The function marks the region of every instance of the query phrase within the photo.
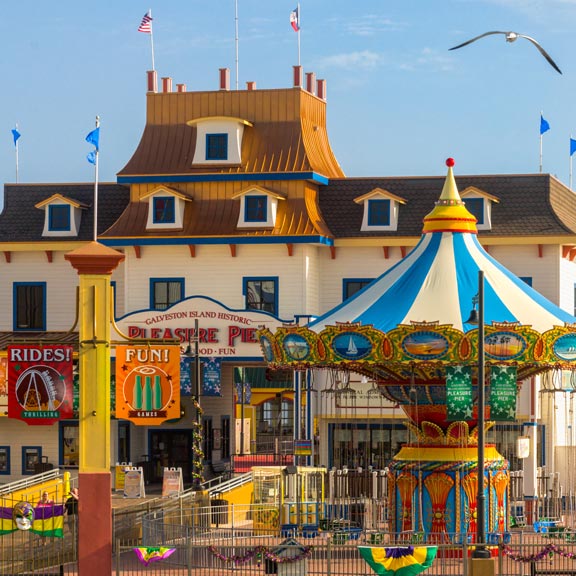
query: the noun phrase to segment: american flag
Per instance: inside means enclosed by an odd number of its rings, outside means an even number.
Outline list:
[[[152,23],[151,11],[149,10],[144,16],[138,29],[139,33],[140,32],[151,34],[152,32],[152,26],[151,21]]]

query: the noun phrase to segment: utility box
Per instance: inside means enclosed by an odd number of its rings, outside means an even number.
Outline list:
[[[267,558],[265,560],[265,574],[275,574],[279,576],[305,576],[307,573],[307,556],[305,556],[307,548],[292,538],[288,538],[270,552],[281,559],[296,559],[282,562],[276,562]]]

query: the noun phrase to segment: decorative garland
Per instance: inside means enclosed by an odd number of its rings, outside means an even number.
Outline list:
[[[555,554],[565,558],[576,559],[576,553],[564,551],[554,544],[548,544],[537,553],[525,556],[515,552],[508,546],[504,545],[502,548],[503,553],[511,559],[518,562],[523,562],[527,563],[532,562],[538,562],[551,557]]]
[[[235,567],[255,560],[259,567],[263,558],[272,562],[279,564],[294,563],[310,557],[312,553],[312,546],[304,547],[301,553],[290,557],[282,557],[272,552],[265,546],[257,546],[252,549],[247,550],[245,554],[241,556],[239,555],[227,556],[219,552],[215,546],[209,546],[208,551],[214,556],[220,560],[227,563],[233,563]]]
[[[192,474],[191,474],[194,484],[201,484],[204,480],[203,476],[204,466],[203,440],[202,419],[204,412],[199,403],[197,398],[193,397],[192,400],[193,405],[197,412],[197,418],[192,424]]]

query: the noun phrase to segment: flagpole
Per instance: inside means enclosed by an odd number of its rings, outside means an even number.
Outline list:
[[[543,169],[543,136],[541,132],[540,137],[540,152],[539,157],[540,155],[539,168],[539,172],[542,173]]]
[[[301,23],[300,3],[297,4],[298,24],[298,32],[297,30],[298,38],[298,66],[302,65],[301,64],[301,59],[300,40],[300,36],[301,26],[300,21]]]
[[[93,239],[96,243],[98,235],[97,227],[98,219],[98,174],[99,152],[99,146],[97,146],[95,150],[95,168],[94,191],[94,228]],[[100,120],[99,116],[96,116],[96,128],[99,128],[100,124]]]
[[[239,88],[239,45],[238,22],[238,2],[239,1],[235,0],[235,59],[236,75],[236,79],[235,86],[236,84],[236,90],[240,89]]]
[[[570,154],[569,173],[569,188],[572,189],[572,158],[573,154],[571,152]],[[572,146],[572,135],[570,135],[570,142]]]
[[[152,71],[156,70],[155,69],[154,49],[153,36],[153,25],[151,20],[150,25],[150,34],[151,46],[152,66]],[[151,16],[151,10],[150,8],[149,12],[150,18]]]
[[[16,183],[20,182],[19,181],[19,150],[18,139],[16,139],[15,144],[15,158],[16,178]],[[16,123],[15,127],[17,132],[18,130],[18,124]]]

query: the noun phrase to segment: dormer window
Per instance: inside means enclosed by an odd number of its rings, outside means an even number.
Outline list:
[[[194,119],[186,123],[196,129],[196,139],[192,167],[216,165],[240,165],[242,161],[241,153],[243,136],[245,128],[253,126],[250,122],[242,118],[222,116],[213,116]]]
[[[465,189],[460,195],[464,203],[466,208],[477,220],[476,226],[478,230],[490,230],[492,227],[491,220],[492,204],[500,202],[498,198],[478,188],[472,186]]]
[[[141,196],[141,201],[148,201],[148,216],[146,228],[148,230],[160,229],[164,230],[171,229],[182,229],[185,206],[186,201],[191,201],[190,197],[175,190],[167,187],[161,186]]]
[[[51,232],[61,232],[65,231],[69,233],[71,224],[71,208],[70,204],[52,204],[48,206],[48,230]]]
[[[156,196],[152,199],[153,209],[153,224],[175,224],[175,204],[176,198],[173,196]]]
[[[87,206],[60,194],[55,194],[45,200],[35,205],[35,208],[41,209],[45,211],[44,225],[42,237],[73,237],[78,236],[81,220],[82,211],[87,208]]]
[[[268,197],[264,195],[255,196],[246,196],[244,201],[245,213],[244,218],[245,222],[252,222],[259,223],[266,222],[267,218],[267,213]]]
[[[228,134],[206,134],[206,160],[228,160]]]
[[[373,199],[368,201],[368,226],[390,226],[390,205],[391,203],[389,199]]]
[[[275,226],[279,200],[280,201],[286,200],[284,195],[258,186],[253,186],[233,195],[231,199],[240,199],[240,205],[239,217],[237,225],[238,228],[272,228]]]
[[[355,203],[364,205],[364,210],[361,231],[367,232],[390,231],[396,231],[398,226],[398,221],[399,205],[407,203],[404,199],[383,189],[376,188],[368,193],[354,199]]]

